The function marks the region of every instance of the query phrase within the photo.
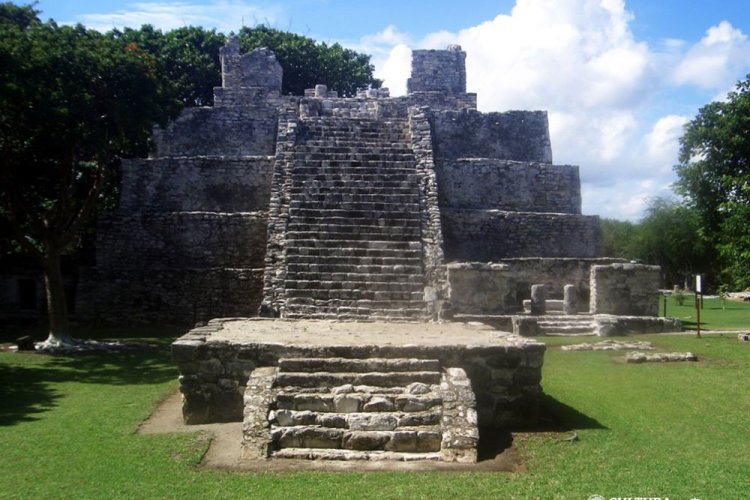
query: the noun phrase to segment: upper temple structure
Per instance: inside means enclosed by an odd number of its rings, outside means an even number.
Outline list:
[[[111,322],[151,321],[193,323],[217,317],[255,316],[355,320],[428,320],[464,315],[504,315],[522,312],[534,285],[545,285],[547,300],[561,302],[565,295],[592,313],[654,315],[656,306],[635,287],[622,288],[640,272],[615,259],[603,259],[598,217],[582,215],[578,166],[553,165],[547,115],[542,111],[478,112],[475,94],[466,92],[465,54],[459,46],[413,52],[407,96],[390,97],[387,89],[364,89],[355,97],[343,98],[321,84],[299,96],[281,96],[282,68],[268,48],[240,55],[238,38],[231,39],[221,51],[222,87],[215,88],[214,107],[186,108],[178,119],[156,133],[152,158],[123,161],[121,195],[118,211],[99,220],[95,267],[81,273],[76,308],[79,316]]]

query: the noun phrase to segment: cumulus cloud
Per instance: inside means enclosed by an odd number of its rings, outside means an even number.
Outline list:
[[[151,24],[161,29],[168,30],[191,25],[210,26],[224,32],[236,31],[243,26],[253,26],[257,24],[275,24],[280,20],[281,10],[275,7],[261,7],[251,2],[239,0],[214,0],[203,3],[195,3],[180,1],[152,2],[134,2],[123,9],[112,12],[81,15],[72,21],[82,23],[88,27],[102,31],[126,27],[138,27],[144,24]]]
[[[685,87],[726,91],[750,69],[750,46],[747,36],[726,21],[711,27],[699,42],[665,39],[652,45],[637,39],[630,27],[634,17],[622,0],[517,0],[511,12],[454,33],[440,31],[415,40],[391,26],[391,33],[398,33],[397,42],[390,46],[380,43],[373,61],[380,76],[395,96],[406,91],[405,82],[410,70],[408,49],[443,48],[449,44],[460,44],[467,53],[467,91],[478,93],[478,108],[483,111],[501,111],[513,109],[546,109],[549,114],[550,129],[555,163],[580,164],[585,211],[609,217],[638,219],[651,197],[668,195],[674,178],[672,167],[677,161],[678,140],[688,116],[670,111],[661,104],[662,97]],[[368,42],[363,38],[360,50],[368,51]],[[693,103],[695,111],[705,102]],[[655,114],[656,102],[663,115]],[[378,40],[388,40],[386,32]]]
[[[729,22],[725,21],[708,29],[704,37],[688,51],[684,58],[676,67],[674,73],[674,79],[677,84],[692,84],[709,89],[724,90],[733,84],[740,73],[750,65],[750,42],[747,36],[739,30],[734,28]]]

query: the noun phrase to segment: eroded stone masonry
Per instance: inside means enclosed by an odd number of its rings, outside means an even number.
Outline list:
[[[581,270],[572,282],[584,301],[590,292],[588,267],[600,263],[601,239],[597,217],[582,215],[578,166],[553,165],[546,112],[478,113],[475,94],[466,92],[465,53],[456,45],[444,50],[415,51],[408,96],[390,98],[386,89],[365,90],[353,98],[341,98],[321,84],[300,97],[280,95],[283,71],[272,52],[263,48],[241,56],[236,38],[221,51],[223,86],[215,89],[215,106],[186,109],[178,119],[156,134],[153,157],[123,162],[121,203],[114,214],[101,218],[98,230],[96,267],[82,272],[76,309],[83,318],[120,323],[165,321],[189,324],[224,316],[268,316],[346,319],[433,319],[447,311],[461,315],[465,297],[451,301],[446,263],[507,262],[517,276],[533,272],[537,281],[557,283],[549,297],[562,296],[563,283],[528,259],[576,259]],[[521,311],[531,283],[523,280],[513,284],[513,303],[504,309]]]
[[[237,38],[222,49],[223,86],[215,89],[215,106],[188,109],[165,129],[156,132],[154,157],[123,162],[121,201],[117,212],[100,220],[97,235],[97,266],[82,274],[76,310],[82,317],[109,322],[209,322],[179,339],[172,348],[180,373],[184,419],[189,423],[243,420],[243,453],[247,459],[277,458],[475,461],[480,427],[509,428],[529,426],[538,417],[544,345],[523,336],[661,331],[678,325],[654,316],[659,269],[603,258],[598,218],[582,215],[578,166],[553,165],[546,112],[478,113],[475,94],[466,92],[465,53],[455,45],[443,51],[414,51],[407,96],[391,98],[386,89],[367,89],[348,99],[320,84],[301,96],[281,96],[282,68],[267,48],[240,55]],[[212,319],[256,316],[269,319]]]

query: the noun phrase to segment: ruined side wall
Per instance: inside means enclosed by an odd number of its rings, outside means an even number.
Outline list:
[[[179,324],[191,326],[218,317],[254,315],[259,307],[262,294],[262,269],[207,268],[195,269],[82,269],[76,299],[76,315],[91,322],[123,325],[152,324]]]
[[[592,266],[590,277],[591,299],[590,306],[592,314],[603,314],[645,316],[658,316],[658,291],[660,283],[660,266],[651,266],[636,264],[614,264],[606,266]]]
[[[541,163],[529,163],[490,159],[460,159],[442,161],[436,169],[439,186],[439,201],[441,208],[482,209],[495,209],[511,211],[542,212],[580,214],[581,210],[580,184],[578,167],[553,165]]]
[[[592,258],[601,256],[601,231],[598,217],[577,215],[502,211],[498,210],[473,210],[441,209],[446,261],[496,261],[500,259],[522,257],[561,257]]]
[[[267,214],[263,212],[250,213],[176,212],[159,214],[101,217],[97,229],[97,267],[108,269],[174,269],[212,267],[251,268],[262,267],[265,251]]]
[[[442,160],[465,158],[491,158],[529,162],[552,163],[552,155],[546,111],[512,111],[501,113],[481,113],[475,110],[461,111],[434,111],[431,118],[436,158]]]
[[[465,65],[466,53],[462,51],[460,46],[454,45],[445,50],[412,50],[411,76],[407,81],[407,92],[433,92],[466,93],[466,76]]]
[[[155,157],[172,156],[229,156],[274,155],[278,112],[276,106],[264,104],[242,106],[189,108],[184,110],[181,115],[164,129],[155,129],[154,138],[156,146]]]
[[[209,157],[141,159],[123,161],[121,168],[122,178],[120,203],[118,209],[120,215],[149,212],[249,212],[267,210],[270,196],[270,186],[274,157],[266,156],[240,158]]]

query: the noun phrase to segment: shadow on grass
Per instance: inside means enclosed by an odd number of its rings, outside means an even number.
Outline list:
[[[160,339],[154,347],[145,350],[83,355],[59,356],[39,355],[44,360],[40,364],[37,359],[24,365],[20,354],[17,363],[9,354],[10,363],[0,365],[0,425],[10,425],[20,422],[35,420],[43,413],[54,407],[61,394],[60,385],[71,382],[85,384],[122,385],[160,384],[170,380],[177,380],[177,371],[171,359],[168,339]],[[26,359],[33,359],[35,355],[26,355]]]
[[[579,429],[606,429],[608,428],[596,420],[565,404],[547,394],[543,394],[540,404],[539,411],[539,420],[537,425],[532,428],[525,430],[533,432],[567,432]]]

